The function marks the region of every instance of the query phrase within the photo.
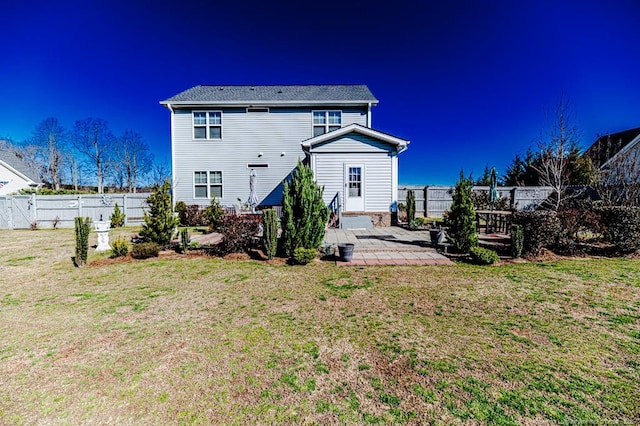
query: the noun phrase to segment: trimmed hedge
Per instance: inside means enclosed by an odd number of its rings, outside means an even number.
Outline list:
[[[624,207],[612,206],[610,207],[602,207],[595,209],[600,215],[603,228],[603,236],[606,241],[616,246],[621,252],[630,253],[640,249],[640,207]]]
[[[317,249],[311,248],[307,248],[299,247],[295,249],[294,248],[293,259],[297,264],[301,265],[305,265],[313,261],[317,257],[318,253]]]
[[[470,252],[471,257],[474,262],[481,265],[490,265],[496,263],[499,259],[499,255],[493,250],[477,246],[473,246],[475,247],[471,247]]]
[[[522,226],[524,236],[522,254],[528,256],[534,256],[539,254],[543,248],[552,248],[557,242],[562,232],[562,228],[561,223],[557,215],[554,211],[530,211],[525,212],[518,212],[513,215],[513,223]]]
[[[132,250],[132,257],[136,259],[145,259],[153,257],[158,257],[159,255],[160,247],[158,243],[152,242],[144,242],[142,243],[137,243],[133,245]]]

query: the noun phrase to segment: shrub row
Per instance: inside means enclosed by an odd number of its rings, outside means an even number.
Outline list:
[[[513,223],[522,227],[523,234],[522,249],[522,254],[526,256],[534,256],[539,254],[544,247],[563,253],[572,253],[582,233],[593,236],[601,236],[601,241],[614,245],[620,253],[630,253],[640,249],[640,207],[599,206],[588,208],[568,208],[556,212],[546,211],[518,212],[513,215]]]

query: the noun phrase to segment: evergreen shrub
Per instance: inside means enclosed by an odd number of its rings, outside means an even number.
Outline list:
[[[160,245],[154,242],[144,242],[142,243],[137,243],[133,245],[132,250],[132,257],[136,259],[145,259],[153,257],[159,257]]]
[[[263,211],[263,219],[264,223],[263,228],[263,240],[265,252],[270,261],[275,255],[277,251],[278,233],[278,225],[279,219],[275,209],[267,209]]]
[[[211,204],[204,209],[204,219],[207,225],[210,232],[217,230],[221,219],[225,215],[225,211],[218,201],[217,198],[213,198],[210,203]]]
[[[552,248],[558,241],[562,231],[561,223],[555,211],[527,211],[525,212],[516,212],[513,216],[513,223],[522,226],[523,232],[523,247],[522,254],[528,256],[534,256],[539,254],[543,248]]]
[[[414,228],[416,224],[414,224],[416,208],[414,190],[408,190],[406,197],[406,203],[407,221],[410,228]]]
[[[116,202],[114,206],[114,208],[113,212],[110,217],[110,225],[112,228],[125,226],[124,225],[126,216],[123,211],[121,211],[117,202]]]
[[[178,215],[179,220],[179,224],[183,226],[187,226],[187,219],[186,214],[187,206],[185,202],[183,201],[177,201],[175,205],[174,210]]]
[[[476,216],[472,198],[472,189],[473,183],[471,179],[466,179],[461,171],[460,177],[456,184],[453,194],[453,198],[451,207],[446,216],[446,226],[450,227],[447,232],[449,240],[452,244],[454,250],[461,253],[468,253],[470,249],[478,244],[478,238],[476,228]]]
[[[478,264],[483,265],[490,265],[496,263],[499,259],[498,254],[493,250],[477,246],[475,246],[470,248],[470,254],[473,261]]]
[[[149,208],[144,214],[144,222],[139,236],[146,242],[154,242],[161,246],[166,246],[170,241],[174,231],[178,225],[179,220],[175,215],[172,208],[171,192],[171,186],[170,182],[167,178],[163,184],[154,186],[153,191],[149,196],[146,201]]]
[[[523,227],[518,224],[514,224],[510,226],[511,246],[511,254],[513,258],[518,258],[522,256],[523,246],[524,242],[524,238]]]
[[[88,216],[84,218],[80,217],[75,217],[75,262],[76,266],[80,267],[85,265],[88,257],[89,236],[91,224],[91,220]]]
[[[293,259],[296,264],[305,265],[313,261],[317,257],[318,253],[317,249],[311,248],[307,248],[299,247],[294,250]]]
[[[325,228],[330,212],[323,199],[323,187],[318,186],[314,179],[313,173],[310,168],[299,161],[290,181],[284,182],[282,230],[281,242],[286,255],[292,257],[295,249],[299,247],[318,250],[325,236]]]
[[[111,244],[111,258],[123,257],[128,255],[129,250],[129,244],[127,240],[121,237],[117,237]]]
[[[622,253],[630,253],[640,249],[640,207],[608,206],[610,207],[601,207],[597,209],[602,221],[603,228],[603,235],[606,241],[616,246]]]

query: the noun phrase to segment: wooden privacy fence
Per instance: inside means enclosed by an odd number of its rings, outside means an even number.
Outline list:
[[[100,220],[101,215],[104,220],[109,220],[116,203],[121,211],[125,214],[125,226],[142,224],[146,200],[150,194],[146,193],[132,194],[48,195],[24,195],[0,196],[0,229],[23,229],[35,226],[39,228],[74,227],[74,220],[76,216],[89,217],[93,220]]]
[[[442,217],[445,212],[451,208],[452,200],[453,186],[434,186],[412,185],[405,185],[398,188],[398,203],[406,203],[406,195],[408,190],[414,190],[416,206],[416,214],[420,216],[435,218]],[[510,207],[519,211],[526,210],[533,210],[543,202],[552,192],[551,187],[498,187],[498,193],[501,198],[506,197],[509,201]],[[474,186],[472,191],[489,191],[489,186]]]

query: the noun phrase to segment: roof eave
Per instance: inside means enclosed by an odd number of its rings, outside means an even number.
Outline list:
[[[303,101],[297,100],[286,101],[270,100],[259,100],[253,101],[249,100],[237,101],[176,101],[166,100],[160,102],[161,105],[166,106],[170,105],[174,107],[182,108],[197,107],[236,107],[259,106],[294,106],[298,107],[309,106],[375,106],[379,103],[377,100],[328,100],[324,101],[314,100]]]
[[[305,151],[310,151],[314,146],[325,142],[331,139],[345,135],[352,132],[356,132],[377,139],[395,146],[398,153],[400,153],[407,149],[410,142],[406,140],[366,127],[355,124],[351,124],[340,129],[302,141],[301,144]]]

